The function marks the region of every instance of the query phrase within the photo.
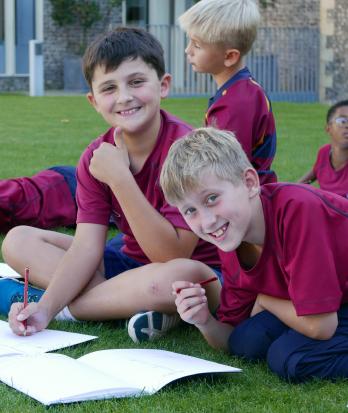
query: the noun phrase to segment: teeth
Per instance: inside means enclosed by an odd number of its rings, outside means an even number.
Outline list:
[[[119,113],[124,116],[130,115],[134,113],[138,110],[138,108],[134,108],[132,109],[121,111]]]
[[[213,236],[217,238],[221,236],[225,233],[227,226],[228,225],[224,225],[224,226],[220,228],[216,231],[210,234],[214,235]]]

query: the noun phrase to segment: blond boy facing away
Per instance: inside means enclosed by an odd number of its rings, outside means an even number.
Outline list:
[[[201,0],[180,16],[179,23],[188,36],[188,44],[186,50],[187,58],[195,72],[211,74],[216,83],[218,89],[215,95],[209,101],[208,109],[205,116],[205,125],[231,131],[236,135],[253,166],[258,172],[261,184],[277,181],[276,176],[271,166],[276,150],[276,129],[270,101],[262,87],[257,83],[245,65],[244,58],[251,48],[256,38],[260,17],[258,8],[254,0]]]

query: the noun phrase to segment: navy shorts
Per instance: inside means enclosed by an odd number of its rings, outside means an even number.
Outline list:
[[[129,257],[121,251],[123,244],[123,233],[118,233],[115,237],[107,241],[104,251],[104,258],[105,278],[109,279],[119,274],[128,270],[140,267],[144,265],[144,263],[139,262]]]
[[[329,379],[348,378],[348,304],[344,304],[338,311],[338,326],[336,332],[329,340],[318,340],[307,337],[288,327],[272,314],[267,311],[263,311],[239,324],[230,335],[228,342],[230,353],[241,356],[251,361],[256,360],[266,360],[271,370],[282,378],[294,382],[302,382],[314,377]]]
[[[123,233],[118,233],[115,237],[107,241],[104,251],[104,258],[105,278],[109,279],[125,271],[143,266],[145,264],[135,260],[131,258],[122,252],[121,249],[123,245]],[[222,284],[222,276],[221,272],[219,268],[211,267],[218,277]]]
[[[72,196],[75,200],[77,182],[76,177],[76,168],[72,166],[55,166],[47,169],[52,170],[62,175],[64,178],[70,190]]]

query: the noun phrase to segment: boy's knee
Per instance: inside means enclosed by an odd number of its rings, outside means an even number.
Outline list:
[[[179,259],[174,259],[165,263],[157,264],[156,274],[146,288],[146,294],[154,299],[163,298],[168,301],[168,294],[174,303],[174,296],[172,296],[172,283],[179,280],[184,281],[191,281],[195,282],[202,279],[202,271],[206,268],[210,269],[201,262],[183,258],[177,258]]]
[[[198,282],[207,278],[211,277],[216,274],[206,265],[202,262],[184,258],[178,258],[167,262],[163,264],[163,270],[168,276],[170,273],[170,278],[174,281],[183,281]]]
[[[278,338],[286,328],[284,324],[269,312],[264,311],[244,321],[235,328],[229,338],[229,349],[231,353],[245,358],[252,361],[261,360],[265,360],[269,349],[274,340]]]
[[[248,360],[253,361],[265,359],[269,346],[271,343],[267,334],[265,330],[260,326],[256,324],[252,326],[248,321],[244,322],[237,326],[231,334],[228,342],[229,350],[232,354],[240,356]]]
[[[171,269],[179,274],[181,274],[181,273],[185,275],[194,273],[199,272],[201,268],[206,265],[201,262],[186,258],[176,258],[166,263]]]
[[[27,239],[28,239],[28,234],[30,231],[31,227],[25,226],[17,226],[13,228],[6,234],[6,235],[2,243],[1,250],[3,256],[6,260],[9,257],[7,256],[13,252],[11,251],[17,251],[18,253],[18,245]]]

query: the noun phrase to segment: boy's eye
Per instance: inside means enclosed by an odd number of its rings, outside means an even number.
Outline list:
[[[143,79],[135,79],[131,81],[130,84],[131,86],[136,87],[140,86],[146,81]]]
[[[216,200],[219,197],[215,194],[212,194],[208,196],[206,200],[206,202],[209,206],[209,204],[213,204]]]
[[[114,85],[110,85],[110,86],[105,87],[100,91],[103,93],[109,93],[113,92],[116,88]]]
[[[187,216],[191,216],[195,211],[196,210],[192,207],[189,207],[191,208],[187,208],[184,212],[184,215]]]
[[[344,126],[348,124],[348,118],[346,117],[341,117],[343,116],[339,117],[338,117],[334,119],[334,121],[337,125],[342,126]]]

